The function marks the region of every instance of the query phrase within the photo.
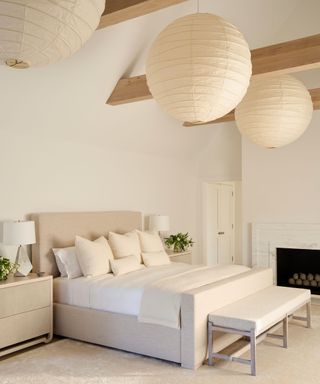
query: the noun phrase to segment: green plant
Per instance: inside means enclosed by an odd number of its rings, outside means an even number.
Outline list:
[[[164,239],[165,240],[165,244],[169,249],[173,249],[174,252],[183,252],[187,250],[188,248],[193,246],[194,242],[192,239],[187,232],[187,233],[178,233],[174,235],[172,235]]]
[[[11,272],[15,272],[19,266],[18,264],[14,263],[13,263],[7,258],[0,256],[0,281],[6,280],[8,276]]]

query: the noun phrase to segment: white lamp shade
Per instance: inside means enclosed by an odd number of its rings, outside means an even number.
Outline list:
[[[3,243],[6,245],[24,245],[33,244],[36,242],[35,231],[35,225],[34,221],[13,221],[11,222],[4,222],[3,227]]]
[[[294,141],[302,135],[308,126],[312,118],[313,108],[312,100],[309,92],[302,82],[289,75],[281,75],[256,79],[253,78],[246,95],[242,101],[237,107],[235,113],[236,122],[240,132],[257,145],[268,148],[272,148],[281,147]]]
[[[62,0],[0,0],[0,41],[1,47],[0,58],[0,62],[16,68],[26,68],[30,66],[41,66],[56,62],[69,56],[76,52],[90,37],[98,25],[100,18],[105,6],[105,0],[74,0],[70,1]]]
[[[170,223],[169,218],[168,216],[160,215],[152,215],[150,216],[149,217],[149,229],[155,231],[161,231],[166,232],[164,231],[169,231],[170,227]]]
[[[198,13],[179,18],[165,28],[154,41],[147,58],[146,69],[147,84],[153,96],[169,115],[181,121],[195,123],[206,122],[223,116],[235,108],[244,96],[249,85],[251,74],[251,55],[248,45],[243,36],[234,26],[222,18],[212,14]]]

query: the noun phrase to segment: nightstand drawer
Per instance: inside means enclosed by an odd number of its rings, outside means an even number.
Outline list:
[[[0,319],[20,313],[26,312],[45,307],[49,306],[51,302],[51,280],[46,280],[44,281],[39,281],[22,285],[18,285],[6,288],[0,289]]]
[[[19,342],[21,342],[21,340],[25,340],[51,333],[51,326],[52,310],[51,305],[50,307],[42,308],[37,310],[16,315],[0,319],[0,348],[3,348]]]

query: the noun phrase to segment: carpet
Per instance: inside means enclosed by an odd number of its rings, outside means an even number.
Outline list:
[[[205,384],[209,383],[226,384],[245,384],[249,383],[262,384],[320,384],[320,306],[312,306],[312,329],[307,329],[296,321],[291,321],[289,327],[289,346],[287,350],[280,347],[281,341],[273,339],[267,339],[257,346],[257,376],[253,377],[248,374],[250,368],[241,364],[219,361],[215,367],[203,366],[196,371],[183,369],[177,364],[90,344],[68,339],[61,339],[57,341],[18,353],[0,360],[0,384],[7,384],[114,384],[155,384],[162,383],[175,384],[182,383]]]

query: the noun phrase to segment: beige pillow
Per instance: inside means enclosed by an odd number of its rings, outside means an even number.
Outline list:
[[[145,268],[138,260],[136,256],[134,255],[130,255],[132,256],[123,257],[119,259],[110,261],[112,271],[115,276],[123,275],[124,274]]]
[[[113,255],[110,247],[106,239],[102,236],[97,239],[94,242],[79,236],[76,236],[75,245],[77,257],[82,271],[83,275],[87,277],[96,276],[111,272],[109,260],[113,259]]]
[[[168,255],[165,251],[162,251],[158,252],[150,252],[148,253],[142,252],[142,256],[143,262],[147,267],[153,266],[157,266],[169,264],[171,263],[171,261]]]
[[[136,231],[139,237],[141,249],[142,252],[148,252],[146,253],[153,252],[157,252],[164,251],[164,249],[162,241],[158,233],[149,231],[140,231],[138,230]]]
[[[124,234],[118,234],[113,232],[109,232],[109,243],[113,252],[115,259],[118,259],[129,256],[135,256],[141,264],[141,250],[138,234],[134,231]]]

